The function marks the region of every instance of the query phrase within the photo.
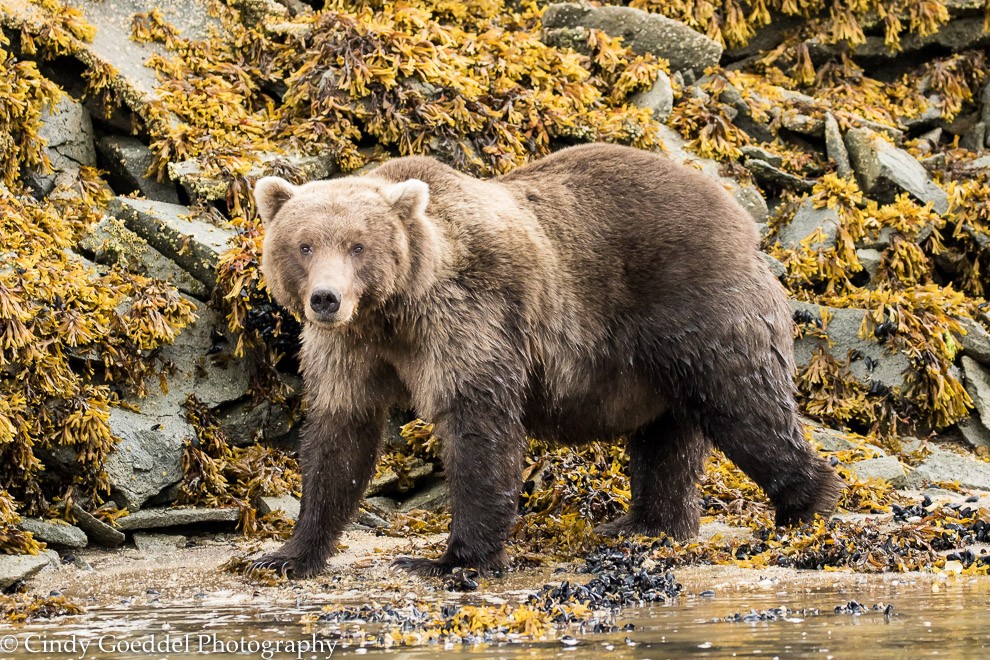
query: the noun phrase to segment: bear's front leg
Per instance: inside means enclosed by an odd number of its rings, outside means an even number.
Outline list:
[[[525,447],[525,434],[514,405],[499,396],[491,404],[491,390],[485,393],[475,391],[473,401],[466,397],[436,421],[435,432],[443,444],[443,463],[450,492],[452,519],[446,552],[439,559],[403,558],[396,560],[395,565],[418,575],[433,576],[448,574],[458,567],[473,568],[486,573],[506,567],[509,561],[504,546],[518,510],[522,466]]]
[[[332,554],[344,527],[354,515],[373,474],[383,434],[386,415],[384,409],[357,415],[330,414],[313,411],[308,414],[303,430],[299,458],[302,474],[302,495],[300,515],[289,541],[279,550],[256,561],[251,568],[270,568],[281,574],[299,579],[314,576],[323,571],[327,557]]]

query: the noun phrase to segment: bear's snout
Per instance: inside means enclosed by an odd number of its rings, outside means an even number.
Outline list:
[[[335,313],[339,310],[341,302],[341,298],[340,294],[333,290],[328,288],[322,288],[314,291],[311,296],[310,301],[310,306],[314,313],[320,316],[327,316]]]

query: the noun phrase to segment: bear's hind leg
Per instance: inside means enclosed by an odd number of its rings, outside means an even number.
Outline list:
[[[629,436],[627,443],[632,493],[632,503],[629,513],[614,521],[598,526],[595,531],[601,535],[613,536],[621,534],[630,535],[660,536],[665,534],[679,540],[690,539],[698,534],[701,509],[697,487],[710,446],[695,424],[669,413]]]
[[[843,488],[842,482],[828,462],[820,457],[805,437],[797,415],[787,360],[765,355],[754,363],[754,355],[741,352],[721,355],[722,363],[703,376],[698,384],[702,389],[693,398],[694,412],[705,435],[736,465],[763,489],[776,509],[776,524],[782,526],[809,520],[817,514],[828,516],[834,511]],[[717,373],[721,378],[711,379],[709,373]]]

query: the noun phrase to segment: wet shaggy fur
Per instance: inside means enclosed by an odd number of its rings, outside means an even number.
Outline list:
[[[422,574],[440,574],[459,566],[492,569],[506,564],[504,545],[518,507],[526,435],[567,443],[627,437],[633,501],[628,515],[601,528],[603,532],[692,537],[699,529],[698,480],[711,445],[720,449],[763,488],[775,506],[779,525],[834,511],[841,481],[804,439],[793,396],[792,323],[784,292],[759,255],[757,230],[751,218],[715,181],[658,155],[619,146],[589,145],[566,149],[492,181],[475,180],[427,157],[392,159],[367,175],[295,186],[271,177],[258,182],[256,197],[266,228],[262,270],[277,300],[306,319],[301,357],[307,391],[308,412],[300,453],[303,476],[302,512],[293,536],[282,549],[258,562],[301,577],[319,573],[372,476],[389,407],[406,404],[436,425],[451,495],[453,522],[446,552],[437,560],[407,559],[402,565]],[[340,298],[337,311],[314,310],[314,292]]]

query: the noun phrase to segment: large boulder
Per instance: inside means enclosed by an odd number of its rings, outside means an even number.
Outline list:
[[[921,164],[907,152],[896,147],[875,131],[865,128],[857,128],[848,130],[845,136],[845,144],[860,185],[864,192],[879,201],[891,201],[901,191],[907,192],[922,203],[931,203],[934,211],[941,214],[948,210],[948,198],[944,190],[935,183]]]
[[[194,430],[181,414],[181,409],[167,400],[152,399],[143,402],[141,414],[121,408],[112,409],[109,422],[112,431],[120,440],[105,464],[106,474],[112,487],[112,495],[120,505],[131,510],[136,510],[168,488],[178,483],[182,478],[181,460],[184,440],[194,437]]]
[[[708,67],[718,65],[723,49],[717,42],[681,23],[663,16],[628,7],[614,6],[596,7],[581,3],[560,3],[549,5],[543,16],[543,25],[547,40],[552,43],[557,43],[555,37],[565,35],[569,32],[592,29],[600,30],[613,37],[621,37],[624,44],[638,54],[651,54],[668,60],[672,71],[693,70],[699,74]]]

